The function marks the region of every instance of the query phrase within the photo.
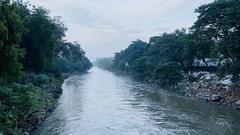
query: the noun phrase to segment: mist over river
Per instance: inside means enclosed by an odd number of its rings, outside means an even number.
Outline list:
[[[240,135],[240,115],[239,111],[231,110],[219,105],[210,104],[182,96],[169,90],[164,90],[156,86],[137,81],[125,75],[120,75],[97,68],[92,68],[88,73],[81,75],[75,75],[67,79],[62,86],[63,90],[63,94],[60,99],[56,109],[49,117],[33,134],[38,135],[176,135]]]

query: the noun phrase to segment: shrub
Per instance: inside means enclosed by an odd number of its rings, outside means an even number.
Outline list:
[[[25,119],[27,118],[28,114],[35,111],[39,107],[37,99],[38,96],[36,91],[33,85],[30,84],[26,85],[14,84],[9,87],[4,86],[0,86],[0,133],[1,131],[5,134],[19,134],[19,133],[18,129],[24,126]]]
[[[174,63],[169,63],[167,64],[161,65],[156,69],[155,69],[153,77],[154,81],[155,79],[159,85],[164,85],[175,84],[182,80],[183,79],[183,75],[181,73],[180,66],[178,64]]]

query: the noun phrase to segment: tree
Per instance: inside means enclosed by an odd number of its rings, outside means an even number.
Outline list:
[[[40,72],[45,70],[51,65],[54,54],[54,51],[56,47],[58,42],[62,36],[64,30],[59,30],[58,27],[60,25],[56,25],[55,21],[51,20],[51,19],[48,15],[48,11],[40,7],[38,8],[34,8],[29,19],[29,22],[27,23],[26,24],[28,28],[28,32],[23,36],[23,39],[21,43],[21,48],[24,48],[26,52],[25,58],[23,62],[24,66],[25,69],[29,71]]]
[[[167,77],[169,83],[175,83],[182,78],[181,74],[181,70],[184,66],[184,57],[185,59],[184,52],[185,44],[187,36],[186,32],[183,28],[183,30],[177,30],[172,33],[165,33],[159,36],[152,37],[149,44],[138,40],[134,42],[127,48],[119,53],[116,53],[114,59],[113,64],[113,68],[130,73],[136,78],[140,78],[146,80],[164,80],[164,77]],[[162,76],[161,74],[162,71]]]
[[[61,42],[57,47],[55,51],[55,57],[54,61],[52,65],[48,70],[49,70],[54,73],[60,72],[74,72],[74,71],[78,72],[82,72],[88,70],[92,65],[90,61],[85,55],[85,53],[80,46],[80,44],[76,42],[73,43],[69,42]]]
[[[122,70],[129,71],[131,67],[134,63],[136,59],[141,58],[139,57],[143,56],[145,48],[148,44],[146,42],[139,40],[135,40],[137,41],[133,41],[131,45],[120,53],[117,53],[115,56],[114,61],[113,59],[114,63],[113,66]]]
[[[24,30],[24,27],[22,23],[20,18],[17,15],[15,10],[16,10],[16,4],[4,3],[0,7],[0,58],[0,75],[5,81],[10,82],[14,81],[15,80],[19,77],[21,70],[21,65],[19,62],[19,58],[23,56],[24,54],[23,50],[19,48],[19,44]]]
[[[197,20],[192,28],[193,32],[197,34],[199,38],[200,37],[205,37],[200,41],[206,42],[210,47],[215,49],[218,56],[218,58],[225,59],[230,59],[230,62],[233,63],[231,67],[232,67],[231,74],[233,74],[234,78],[234,79],[238,80],[239,79],[240,67],[240,32],[240,24],[239,26],[240,18],[240,1],[236,0],[218,0],[214,2],[200,7],[196,10],[200,15],[198,16],[198,20]],[[198,45],[204,48],[205,44],[200,44]]]
[[[141,78],[143,80],[150,80],[152,76],[153,72],[152,72],[154,69],[154,64],[150,62],[150,58],[146,56],[142,56],[144,57],[141,57],[135,60],[133,65],[131,67],[131,71],[134,77],[139,78]]]
[[[167,62],[173,62],[180,63],[183,67],[184,65],[184,61],[183,52],[185,44],[186,32],[185,30],[176,30],[175,32],[171,33],[165,33],[159,36],[153,37],[150,38],[150,44],[147,49],[146,55],[150,56],[153,64],[154,62],[156,66],[160,64],[160,65]]]
[[[184,64],[186,69],[189,70],[189,67],[190,69],[193,65],[195,57],[196,59],[197,57],[197,50],[198,50],[195,43],[194,39],[194,35],[192,34],[187,34],[185,40],[184,48],[183,53]]]

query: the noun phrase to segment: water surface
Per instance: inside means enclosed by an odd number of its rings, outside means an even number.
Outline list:
[[[240,113],[231,109],[216,105],[194,100],[177,94],[168,90],[164,90],[156,86],[154,86],[134,80],[129,77],[121,75],[117,75],[111,72],[103,70],[97,68],[93,68],[87,73],[83,75],[75,75],[66,80],[63,85],[63,94],[59,100],[59,104],[55,111],[50,116],[42,125],[42,126],[33,133],[36,135],[240,135]]]

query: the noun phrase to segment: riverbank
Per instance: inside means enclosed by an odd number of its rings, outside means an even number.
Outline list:
[[[32,116],[31,114],[30,116],[27,121],[26,119],[24,126],[23,127],[24,134],[27,134],[36,128],[46,119],[49,114],[53,112],[57,105],[57,101],[60,96],[61,96],[62,92],[62,87],[61,89],[62,84],[64,81],[68,76],[66,75],[67,76],[62,76],[58,78],[49,76],[46,76],[46,78],[42,78],[42,81],[40,78],[40,81],[34,84],[35,87],[39,97],[38,102],[40,107],[39,107],[35,113],[34,111]]]
[[[192,97],[196,99],[208,102],[226,106],[230,107],[234,109],[239,110],[240,108],[240,100],[239,83],[233,83],[231,80],[231,76],[226,76],[223,78],[219,78],[216,74],[207,72],[197,72],[192,74],[191,75],[191,79],[188,78],[190,77],[185,77],[185,79],[184,79],[175,86],[172,87],[176,90],[177,90],[187,96]]]
[[[0,125],[4,135],[19,134],[28,134],[34,129],[38,127],[56,107],[58,99],[62,93],[62,89],[61,87],[63,82],[70,74],[66,74],[59,77],[55,77],[51,75],[45,74],[39,74],[37,75],[33,73],[24,73],[21,78],[20,81],[10,85],[4,85],[0,87],[1,98],[0,102],[1,108]]]

